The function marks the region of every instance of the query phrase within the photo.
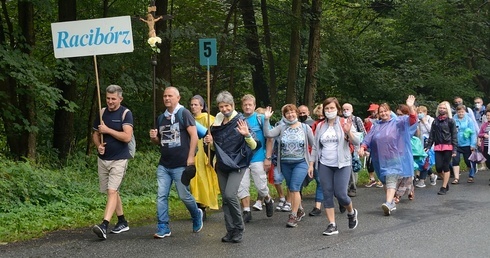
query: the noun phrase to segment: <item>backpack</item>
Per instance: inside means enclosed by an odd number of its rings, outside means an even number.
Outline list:
[[[132,158],[134,158],[136,150],[136,143],[134,134],[134,130],[130,141],[128,144],[129,152]],[[129,110],[130,112],[130,110],[126,108],[123,112],[121,122],[124,120],[126,115]],[[101,109],[101,113],[104,114],[106,107],[105,107]]]

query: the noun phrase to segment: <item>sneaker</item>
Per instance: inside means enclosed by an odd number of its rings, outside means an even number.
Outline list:
[[[203,222],[206,221],[207,218],[206,207],[199,207],[198,206],[199,210],[200,208],[203,214],[203,220],[202,218]]]
[[[110,233],[115,234],[117,234],[128,231],[129,229],[129,227],[127,221],[124,222],[118,223],[117,223],[113,229],[112,229]]]
[[[348,196],[351,197],[355,197],[356,195],[356,191],[352,190],[348,191]]]
[[[272,217],[274,212],[274,208],[273,206],[274,202],[272,198],[269,198],[269,201],[265,201],[266,215],[268,217]]]
[[[285,200],[280,200],[277,205],[276,207],[276,211],[281,211],[283,206],[284,206],[285,202]]]
[[[375,186],[378,188],[383,188],[384,185],[379,181],[378,181]]]
[[[323,232],[323,235],[325,235],[329,236],[338,234],[337,226],[332,224],[330,224],[326,227],[328,228]]]
[[[234,230],[228,232],[227,233],[221,240],[223,242],[232,242],[233,240]]]
[[[474,183],[474,178],[473,177],[469,177],[467,181],[469,183]]]
[[[247,223],[251,221],[252,217],[251,212],[249,211],[243,211],[243,215],[242,215],[244,223]]]
[[[434,174],[433,173],[430,177],[430,183],[432,186],[436,185],[437,180],[438,176]]]
[[[419,180],[419,181],[415,183],[415,187],[419,188],[423,188],[427,186],[426,185],[424,181],[425,180]]]
[[[158,229],[158,232],[154,234],[154,238],[157,238],[162,239],[171,235],[171,233],[170,229],[166,228],[164,229]]]
[[[436,194],[441,195],[445,195],[447,193],[447,189],[443,187],[441,187],[439,192]]]
[[[235,229],[234,233],[232,237],[232,242],[235,243],[240,243],[242,241],[243,235],[243,228],[242,230],[238,229]]]
[[[201,231],[203,227],[203,211],[200,209],[198,209],[198,218],[194,219],[193,220],[193,232],[196,233]]]
[[[365,185],[365,187],[370,188],[375,185],[376,185],[376,181],[374,180],[370,180],[368,184]]]
[[[309,216],[317,216],[321,214],[321,210],[315,207],[313,209],[309,214]]]
[[[107,239],[107,234],[106,236],[107,227],[103,224],[99,224],[101,225],[97,225],[93,226],[92,231],[101,239]]]
[[[357,217],[358,213],[356,209],[354,209],[354,214],[350,215],[351,214],[347,214],[348,219],[348,223],[349,229],[355,229],[357,227],[358,223]]]
[[[298,209],[297,214],[297,220],[298,222],[302,220],[302,219],[305,215],[304,209]]]
[[[291,204],[287,202],[285,202],[285,203],[281,209],[282,212],[291,212]]]
[[[261,211],[263,210],[262,203],[263,202],[257,201],[256,201],[254,205],[252,207],[253,210],[257,211]]]
[[[297,227],[297,217],[292,214],[291,215],[290,213],[289,218],[287,222],[287,227]]]
[[[396,210],[396,204],[394,202],[390,203],[387,202],[382,204],[382,208],[385,216],[390,216],[392,211]]]
[[[345,213],[346,209],[345,207],[339,204],[339,211],[341,214]]]

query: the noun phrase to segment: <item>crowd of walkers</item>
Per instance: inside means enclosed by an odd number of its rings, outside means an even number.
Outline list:
[[[281,108],[279,122],[272,124],[274,112],[271,107],[257,108],[254,96],[247,94],[241,98],[241,113],[235,106],[234,97],[227,91],[219,92],[215,102],[219,111],[215,116],[211,115],[203,98],[198,95],[191,98],[188,109],[179,103],[181,93],[174,87],[167,87],[164,92],[163,101],[167,110],[156,119],[154,128],[149,131],[150,140],[159,146],[161,155],[157,170],[157,231],[154,238],[164,238],[171,235],[168,204],[171,185],[175,183],[178,195],[187,208],[192,218],[192,231],[198,233],[203,227],[207,209],[219,210],[218,195],[221,195],[226,234],[220,239],[224,242],[237,243],[242,241],[245,224],[252,221],[252,210],[265,211],[268,218],[276,212],[289,212],[285,227],[296,228],[306,214],[302,201],[302,189],[312,180],[316,180],[315,205],[308,214],[314,216],[322,215],[322,205],[326,218],[326,228],[322,233],[329,236],[339,233],[335,215],[336,201],[341,213],[346,213],[348,230],[357,228],[359,214],[352,200],[357,195],[358,173],[364,163],[369,175],[369,180],[365,187],[379,187],[385,190],[384,201],[379,205],[383,215],[390,216],[403,196],[407,195],[409,200],[414,200],[416,188],[426,187],[426,178],[432,186],[441,180],[438,196],[447,194],[450,184],[459,184],[462,179],[460,175],[461,155],[469,172],[466,183],[475,183],[477,170],[489,167],[490,110],[485,107],[481,98],[474,98],[474,108],[465,107],[460,97],[454,97],[452,106],[447,100],[439,103],[432,118],[428,107],[416,104],[416,96],[409,95],[405,102],[392,109],[388,103],[371,103],[368,108],[369,116],[364,119],[354,115],[353,104],[340,102],[331,96],[313,109],[313,119],[307,106],[287,104]],[[129,156],[120,154],[125,161],[119,164],[118,180],[113,182],[110,168],[104,168],[105,173],[99,172],[100,190],[110,194],[103,223],[92,228],[99,238],[107,239],[106,231],[113,213],[118,214],[118,223],[110,233],[119,233],[129,230],[118,192]],[[94,123],[94,138],[99,154],[99,170],[111,160],[106,151],[112,149],[98,135],[110,133],[123,145],[128,143],[133,124],[132,117],[120,120],[117,128],[107,129],[107,122],[101,126],[99,120]],[[250,193],[251,179],[258,195],[253,205]],[[277,195],[276,206],[268,185],[274,185]],[[107,99],[110,112],[118,110],[122,95],[116,107]],[[121,131],[123,138],[110,130]]]

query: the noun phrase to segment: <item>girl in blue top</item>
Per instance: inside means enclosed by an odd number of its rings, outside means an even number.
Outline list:
[[[452,163],[454,174],[454,179],[451,184],[459,184],[460,166],[460,157],[462,153],[465,164],[469,169],[469,174],[468,183],[474,183],[475,168],[475,164],[471,164],[468,158],[471,154],[476,148],[476,143],[477,137],[473,120],[467,115],[465,105],[458,105],[456,109],[457,115],[454,119],[455,123],[456,123],[458,143],[456,156],[452,158]]]

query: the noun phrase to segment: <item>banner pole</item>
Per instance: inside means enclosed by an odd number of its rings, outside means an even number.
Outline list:
[[[100,124],[102,124],[103,123],[101,109],[102,111],[101,98],[100,91],[100,87],[98,71],[97,58],[95,54],[94,57],[94,64],[96,81],[97,91],[98,101],[98,105]],[[100,134],[101,140],[101,145],[103,142],[103,134]],[[96,147],[98,147],[97,145]]]

